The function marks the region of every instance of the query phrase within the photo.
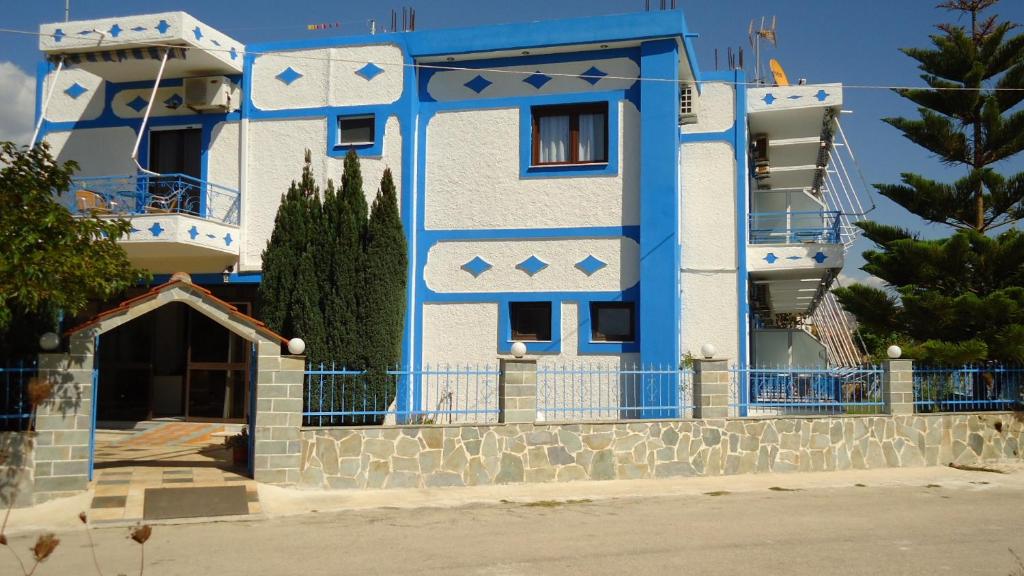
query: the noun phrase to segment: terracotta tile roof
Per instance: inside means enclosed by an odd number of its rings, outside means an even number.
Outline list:
[[[144,294],[125,300],[115,307],[100,313],[83,323],[66,331],[66,336],[82,331],[98,324],[104,319],[127,311],[137,305],[147,301],[176,286],[192,291],[204,301],[224,310],[231,316],[273,340],[277,340],[284,345],[287,345],[288,340],[270,329],[262,322],[248,315],[241,312],[234,306],[214,296],[211,291],[180,279],[173,279],[168,282],[154,287]]]

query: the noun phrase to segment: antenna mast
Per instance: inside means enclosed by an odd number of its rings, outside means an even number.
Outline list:
[[[754,83],[760,85],[765,83],[761,63],[761,48],[760,44],[762,39],[768,41],[773,47],[777,47],[776,21],[776,17],[772,15],[770,26],[766,26],[766,17],[762,17],[759,26],[755,30],[755,20],[751,19],[748,29],[748,36],[751,46],[755,53]]]

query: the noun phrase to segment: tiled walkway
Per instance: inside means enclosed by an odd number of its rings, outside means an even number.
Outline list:
[[[231,452],[223,447],[224,424],[173,422],[142,422],[138,428],[130,431],[108,430],[97,430],[93,501],[88,515],[90,523],[142,520],[144,513],[145,490],[153,488],[207,487],[245,485],[249,514],[261,513],[255,482],[245,476],[244,468],[235,467],[231,460]]]

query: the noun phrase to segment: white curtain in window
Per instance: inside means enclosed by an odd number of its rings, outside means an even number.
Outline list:
[[[605,114],[601,113],[581,114],[579,118],[579,148],[578,161],[585,162],[601,161],[606,159],[605,146]]]
[[[539,120],[540,141],[539,159],[541,163],[565,162],[569,160],[568,153],[570,137],[570,116],[542,116]]]

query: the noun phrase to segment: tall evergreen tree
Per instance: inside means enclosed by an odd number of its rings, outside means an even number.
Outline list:
[[[384,388],[387,382],[385,371],[399,363],[401,359],[406,304],[407,262],[407,244],[399,209],[398,197],[390,169],[386,169],[370,213],[367,235],[365,269],[366,284],[363,301],[365,324],[363,345],[368,369],[375,388]]]
[[[262,254],[263,272],[258,292],[258,306],[262,320],[272,329],[284,335],[302,337],[306,343],[308,359],[312,362],[326,361],[330,355],[326,343],[322,306],[322,281],[318,276],[316,259],[318,243],[322,237],[323,218],[318,186],[312,173],[311,154],[307,149],[301,177],[298,182],[293,181],[287,193],[283,195],[275,219],[275,225],[270,239]]]
[[[925,241],[907,229],[870,222],[858,224],[877,249],[865,252],[864,270],[884,280],[893,289],[892,293],[861,285],[835,290],[842,305],[857,317],[876,354],[888,343],[901,343],[911,357],[927,361],[955,363],[988,359],[1024,361],[1024,282],[1024,242],[1019,231],[1011,230],[994,237],[990,233],[1024,219],[1024,172],[1007,178],[995,172],[992,165],[1024,150],[1024,111],[1014,109],[1024,98],[1024,35],[1009,36],[1017,25],[981,15],[999,0],[951,0],[938,5],[970,18],[970,30],[955,24],[938,25],[939,33],[931,36],[933,48],[909,48],[901,51],[918,61],[927,88],[895,90],[899,94],[919,105],[919,119],[885,118],[886,122],[901,131],[906,138],[937,155],[943,164],[964,167],[968,174],[953,183],[942,183],[913,173],[902,173],[902,184],[876,184],[878,191],[924,220],[949,226],[955,231],[950,238]]]
[[[337,241],[332,250],[332,266],[335,275],[334,282],[337,316],[331,316],[332,329],[336,331],[336,356],[349,367],[365,368],[365,356],[361,350],[364,339],[363,328],[366,320],[362,300],[366,283],[364,259],[368,209],[366,203],[359,160],[355,151],[350,149],[344,160],[341,189],[337,197],[337,206],[332,209],[333,216],[337,221]]]

